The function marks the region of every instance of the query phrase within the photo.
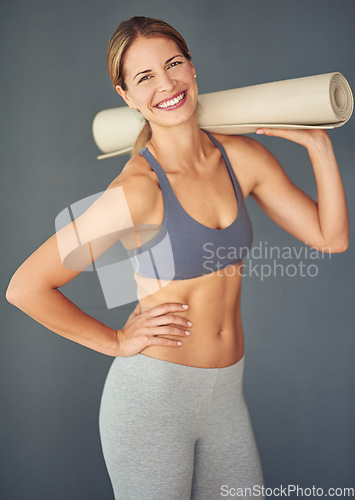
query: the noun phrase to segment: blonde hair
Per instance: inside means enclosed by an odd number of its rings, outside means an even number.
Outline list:
[[[140,16],[135,16],[126,21],[121,22],[110,39],[106,57],[108,72],[114,88],[119,84],[123,90],[128,90],[124,81],[123,68],[123,58],[124,54],[138,36],[149,37],[157,36],[173,40],[181,50],[186,59],[191,60],[191,57],[188,52],[188,47],[184,39],[179,32],[167,23],[159,19]],[[152,135],[152,131],[148,120],[145,119],[145,123],[135,142],[131,156],[134,156],[150,139]]]

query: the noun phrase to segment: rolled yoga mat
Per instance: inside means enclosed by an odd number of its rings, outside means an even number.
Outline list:
[[[208,93],[199,95],[200,110],[198,116],[199,127],[211,132],[231,135],[253,133],[260,127],[285,128],[318,128],[329,129],[344,125],[352,115],[354,103],[352,92],[347,80],[338,72],[324,74],[285,80]],[[94,139],[99,149],[104,153],[97,158],[102,159],[125,154],[131,152],[136,139],[144,124],[144,118],[136,111],[126,106],[101,110],[94,118],[92,128]]]

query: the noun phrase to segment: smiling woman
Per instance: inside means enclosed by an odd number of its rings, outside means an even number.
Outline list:
[[[148,37],[139,35],[125,52],[124,57],[124,85],[115,85],[116,90],[132,109],[138,109],[146,121],[146,126],[151,133],[153,127],[181,124],[195,111],[197,103],[197,86],[195,80],[195,70],[189,54],[187,58],[180,49],[180,55],[176,53],[179,48],[174,40],[158,37]],[[143,69],[136,74],[136,68],[146,68],[146,60],[150,60],[150,69]],[[175,53],[176,54],[166,59],[164,57]],[[170,113],[178,108],[180,112]]]
[[[145,124],[136,141],[133,151],[134,156],[148,142],[152,134],[151,123],[152,115],[146,117],[142,108],[143,104],[141,99],[146,99],[153,84],[151,80],[158,79],[164,84],[164,78],[182,77],[189,80],[196,75],[189,50],[183,37],[172,27],[163,21],[157,20],[153,23],[149,23],[147,18],[136,16],[130,20],[122,22],[111,37],[107,52],[107,62],[108,70],[113,86],[131,108],[140,111],[144,117]],[[179,103],[173,100],[178,98],[181,106],[186,102],[188,92],[188,88],[183,88],[179,91],[172,93],[168,93],[169,83],[165,90],[166,95],[157,102],[150,103],[154,108],[169,111],[176,109]],[[133,41],[135,46],[135,56],[139,58],[135,60],[130,56],[130,51]],[[157,53],[157,60],[152,58],[153,53]],[[168,54],[166,60],[161,54]],[[147,61],[151,61],[149,68],[147,68]],[[198,111],[198,102],[194,106]],[[136,68],[140,69],[136,73]]]
[[[203,244],[233,245],[240,254],[222,265],[238,270],[242,259],[242,249],[251,244],[252,230],[238,179],[221,142],[197,126],[198,91],[195,68],[185,41],[174,28],[160,20],[136,16],[120,24],[110,41],[107,53],[108,70],[114,87],[130,108],[139,110],[145,120],[145,125],[135,144],[132,157],[117,180],[127,180],[123,187],[136,227],[155,226],[158,230],[147,240],[144,230],[137,231],[137,248],[125,236],[120,239],[133,259],[139,304],[120,334],[121,354],[112,365],[106,380],[100,407],[100,435],[105,460],[116,497],[126,498],[213,499],[218,497],[222,483],[247,487],[264,484],[259,456],[242,390],[244,360],[240,302],[241,276],[230,279],[215,257],[204,262]],[[150,209],[138,215],[135,206],[138,192],[140,198],[152,200]],[[149,257],[152,251],[155,259],[153,267]],[[136,197],[130,194],[136,185]],[[188,311],[180,308],[188,303]]]
[[[137,286],[138,304],[122,329],[114,330],[85,314],[56,289],[80,274],[65,268],[53,236],[29,257],[12,278],[7,293],[8,300],[60,335],[115,358],[107,375],[101,401],[99,423],[102,448],[116,499],[213,500],[221,496],[222,487],[245,491],[243,498],[262,498],[263,472],[243,391],[244,355],[244,334],[241,316],[242,262],[253,242],[253,231],[244,198],[250,195],[271,219],[296,238],[312,247],[329,252],[344,252],[348,245],[348,216],[343,184],[330,139],[324,130],[292,130],[264,129],[264,134],[281,137],[304,146],[309,153],[317,185],[317,203],[292,183],[276,159],[265,147],[250,137],[211,134],[199,128],[197,117],[198,88],[195,69],[185,41],[173,27],[161,20],[143,17],[133,17],[119,25],[109,43],[107,54],[108,71],[114,88],[129,106],[140,111],[146,123],[136,142],[133,154],[121,173],[111,182],[104,195],[73,223],[74,229],[65,227],[59,236],[68,234],[68,244],[73,246],[73,231],[85,234],[85,242],[91,243],[100,235],[100,251],[105,250],[119,238],[132,258]],[[98,255],[90,251],[90,263]]]

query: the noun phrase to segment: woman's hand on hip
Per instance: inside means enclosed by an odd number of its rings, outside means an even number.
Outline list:
[[[164,335],[176,335],[184,338],[189,335],[185,332],[190,326],[187,318],[173,314],[176,312],[187,312],[181,303],[167,303],[156,306],[142,313],[139,302],[136,307],[129,317],[124,327],[117,331],[117,336],[120,352],[119,356],[125,357],[134,355],[140,352],[146,347],[153,345],[158,345],[176,347],[181,346],[181,341],[161,337]]]

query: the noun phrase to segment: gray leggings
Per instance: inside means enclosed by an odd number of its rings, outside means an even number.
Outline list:
[[[214,500],[228,498],[264,498],[260,493],[263,482],[263,475],[248,410],[245,402],[242,387],[244,364],[244,358],[232,365],[220,368],[201,368],[178,364],[150,357],[139,353],[133,356],[115,358],[107,375],[100,405],[99,426],[102,449],[116,500]],[[240,488],[247,489],[242,495]]]

